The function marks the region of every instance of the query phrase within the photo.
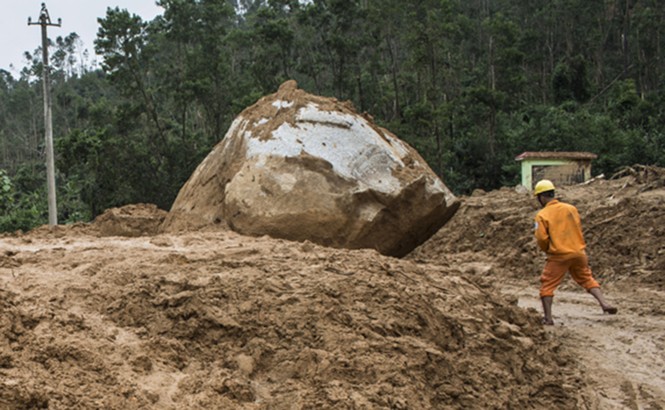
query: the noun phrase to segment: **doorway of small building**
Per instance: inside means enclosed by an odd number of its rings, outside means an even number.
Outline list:
[[[572,185],[582,183],[585,181],[584,167],[576,163],[568,163],[570,164],[556,165],[552,165],[532,166],[532,190],[538,181],[545,179],[551,180],[555,185]]]

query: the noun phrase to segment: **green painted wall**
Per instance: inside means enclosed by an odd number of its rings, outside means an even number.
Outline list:
[[[547,159],[525,159],[521,161],[521,165],[522,185],[526,187],[531,191],[533,187],[532,172],[532,166],[551,166],[564,165],[570,163],[570,161],[563,160]]]

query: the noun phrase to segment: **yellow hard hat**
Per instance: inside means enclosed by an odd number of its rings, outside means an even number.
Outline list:
[[[554,185],[550,180],[544,179],[537,183],[534,189],[534,196],[536,196],[544,192],[555,190],[555,186]]]

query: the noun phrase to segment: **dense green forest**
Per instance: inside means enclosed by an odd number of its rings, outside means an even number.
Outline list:
[[[415,147],[455,193],[462,194],[479,187],[486,190],[517,183],[519,167],[513,158],[525,150],[590,151],[599,155],[593,172],[610,174],[622,166],[638,163],[665,166],[665,7],[661,0],[239,0],[158,0],[164,12],[152,21],[143,21],[129,10],[110,9],[100,21],[95,47],[100,66],[90,65],[75,33],[55,39],[50,48],[54,133],[56,156],[59,222],[88,220],[110,207],[147,201],[167,210],[191,172],[225,133],[235,115],[262,96],[274,92],[283,81],[294,78],[308,92],[352,101],[358,111],[370,113],[375,120]],[[27,229],[47,222],[40,49],[26,53],[26,64],[17,78],[0,69],[0,231]]]

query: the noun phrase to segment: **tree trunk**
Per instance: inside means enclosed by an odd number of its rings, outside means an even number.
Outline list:
[[[394,43],[390,37],[387,41],[388,48],[391,65],[391,72],[393,85],[394,89],[393,110],[393,118],[400,118],[401,116],[400,98],[398,80],[398,73],[396,57],[396,51],[392,49]]]
[[[495,71],[494,52],[493,37],[491,34],[489,37],[488,60],[489,58],[489,87],[492,91],[496,91],[496,76]]]

